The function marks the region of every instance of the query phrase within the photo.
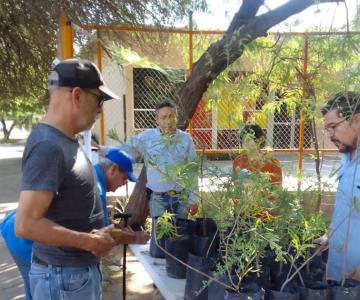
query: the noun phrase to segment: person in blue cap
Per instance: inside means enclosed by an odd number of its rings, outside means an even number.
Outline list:
[[[118,150],[112,150],[104,157],[99,157],[99,163],[94,166],[97,174],[97,184],[104,212],[104,226],[110,225],[106,203],[106,191],[114,191],[118,188],[126,184],[127,180],[135,182],[138,180],[133,173],[133,158],[124,151]],[[24,281],[25,297],[26,300],[32,300],[29,281],[29,274],[31,263],[31,257],[33,241],[17,237],[16,238],[14,227],[16,211],[13,211],[8,214],[0,225],[0,231],[11,255],[19,270]]]
[[[133,163],[134,161],[132,157],[124,151],[122,150],[113,149],[106,154],[105,157],[99,157],[99,163],[95,167],[98,179],[97,184],[101,199],[104,212],[104,222],[106,227],[109,223],[106,199],[106,192],[109,191],[113,192],[119,187],[126,184],[127,180],[134,182],[138,181],[136,177],[133,173]]]

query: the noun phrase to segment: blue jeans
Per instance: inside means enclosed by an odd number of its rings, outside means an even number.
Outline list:
[[[24,282],[25,298],[25,300],[32,300],[30,289],[29,276],[29,274],[31,263],[18,256],[11,251],[9,251],[11,255],[19,270]]]
[[[84,267],[75,267],[43,266],[32,262],[29,274],[31,291],[33,299],[40,300],[100,300],[102,297],[102,277],[99,265],[92,265]]]
[[[168,212],[176,214],[176,217],[186,219],[187,215],[185,203],[183,200],[179,199],[179,197],[167,194],[163,194],[159,195],[152,193],[150,197],[149,210],[150,208],[150,215],[152,218],[161,216],[166,209]]]

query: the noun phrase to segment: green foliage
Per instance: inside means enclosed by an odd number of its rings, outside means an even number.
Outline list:
[[[145,56],[141,56],[136,52],[128,48],[125,48],[116,43],[111,43],[110,50],[115,61],[117,63],[123,66],[130,65],[134,67],[143,68],[147,68],[156,70],[166,77],[163,79],[169,82],[174,85],[176,85],[184,82],[184,78],[183,73],[178,70],[164,67],[158,62],[152,60]]]
[[[281,111],[284,104],[289,116],[295,115],[299,118],[298,110],[303,110],[309,120],[317,116],[317,107],[322,105],[326,99],[338,92],[356,89],[360,84],[358,45],[360,37],[356,35],[341,35],[337,36],[308,36],[309,52],[306,78],[303,73],[304,63],[304,36],[272,36],[257,39],[246,47],[243,55],[216,78],[210,85],[205,95],[208,107],[216,106],[231,102],[238,112],[255,106],[256,101],[262,99],[264,104],[262,110],[267,114]],[[240,123],[242,119],[242,113],[228,114],[229,122],[233,119]],[[305,101],[302,101],[304,84],[306,88]]]
[[[175,238],[179,237],[176,226],[174,223],[175,214],[173,214],[167,211],[165,211],[156,221],[156,239],[160,239],[164,237],[171,238]]]
[[[11,101],[0,101],[0,120],[4,128],[3,129],[5,140],[6,141],[10,138],[11,132],[15,126],[19,128],[31,129],[32,125],[39,121],[44,109],[36,97],[27,97],[29,98],[17,97]],[[6,129],[5,121],[13,121],[12,127]]]
[[[258,271],[254,269],[254,261],[256,257],[257,250],[257,241],[255,240],[253,235],[239,235],[229,240],[229,243],[224,247],[223,252],[224,264],[217,264],[217,273],[223,274],[227,274],[230,280],[231,285],[235,290],[239,291],[242,281],[246,276],[249,273],[253,271]],[[233,280],[231,270],[233,270],[236,276],[236,280]],[[237,266],[234,268],[232,267]]]
[[[355,210],[359,215],[360,212],[360,201],[358,197],[354,196],[352,200],[353,206]]]
[[[269,174],[245,172],[235,172],[231,174],[207,161],[200,161],[201,174],[206,177],[206,181],[202,180],[201,190],[200,210],[205,212],[206,217],[211,218],[216,222],[219,232],[222,260],[216,267],[217,276],[228,275],[232,289],[239,291],[241,283],[248,274],[254,272],[261,272],[261,259],[265,254],[267,250],[271,249],[275,255],[276,261],[291,265],[288,277],[298,270],[299,262],[309,257],[309,250],[315,248],[313,240],[324,233],[327,225],[321,215],[306,216],[300,203],[301,194],[285,190],[271,184],[269,180]],[[187,183],[181,176],[188,176],[185,171],[176,173],[177,181]],[[230,276],[236,274],[236,279]],[[179,166],[177,170],[184,170]]]
[[[117,63],[121,65],[133,65],[136,67],[147,68],[151,68],[157,70],[161,72],[165,72],[159,65],[159,63],[153,62],[147,57],[143,57],[138,55],[136,52],[126,48],[118,44],[113,42],[110,48],[112,49],[112,53]]]
[[[193,192],[197,190],[197,184],[198,176],[197,178],[198,170],[198,163],[195,161],[190,161],[186,163],[179,163],[173,164],[166,169],[164,173],[164,180],[169,181],[174,181],[182,187],[184,187],[188,194],[189,191]],[[180,198],[184,198],[185,201],[187,196],[183,197],[180,194]]]
[[[47,83],[47,76],[50,70],[52,61],[57,56],[57,35],[59,28],[59,16],[61,9],[66,10],[70,20],[75,24],[126,25],[143,25],[147,23],[158,25],[170,25],[186,16],[190,10],[197,11],[203,11],[207,8],[205,0],[165,1],[149,1],[145,3],[137,1],[114,1],[110,2],[103,0],[92,2],[82,0],[78,1],[68,0],[57,2],[42,0],[29,1],[21,0],[0,1],[0,84],[1,88],[0,95],[0,111],[4,120],[14,120],[21,125],[24,119],[29,120],[31,115],[37,115],[45,106]],[[94,36],[92,32],[85,34],[78,31],[75,36],[76,44],[75,49],[81,49],[89,43]]]
[[[107,134],[107,135],[109,138],[121,144],[125,141],[123,141],[121,140],[117,132],[114,128],[110,128]]]

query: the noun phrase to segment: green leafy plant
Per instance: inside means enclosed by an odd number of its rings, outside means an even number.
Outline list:
[[[179,238],[180,236],[178,232],[177,228],[174,222],[175,214],[165,211],[156,221],[156,239],[160,239],[164,237],[171,238]]]

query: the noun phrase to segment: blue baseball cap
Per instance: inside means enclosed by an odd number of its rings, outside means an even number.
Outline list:
[[[127,172],[128,178],[130,181],[135,182],[137,181],[137,177],[133,174],[133,166],[134,160],[129,154],[122,150],[116,149],[112,149],[104,156],[108,159],[113,162],[117,164],[120,169],[125,172]]]

